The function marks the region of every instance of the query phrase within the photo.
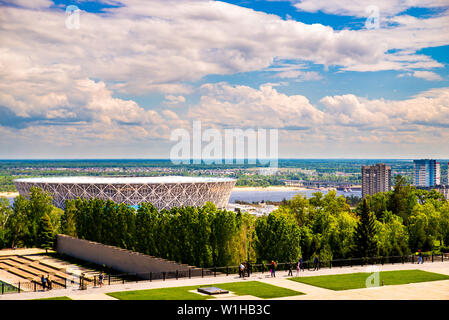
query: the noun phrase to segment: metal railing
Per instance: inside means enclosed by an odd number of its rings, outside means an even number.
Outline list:
[[[240,274],[239,270],[239,266],[228,266],[224,267],[200,268],[190,268],[186,270],[179,270],[163,272],[135,273],[115,274],[117,275],[105,274],[101,285],[109,285],[142,282],[163,281],[171,279],[185,279],[236,275]],[[408,255],[406,256],[372,257],[362,258],[340,259],[321,261],[316,264],[310,260],[302,262],[302,271],[306,270],[311,271],[316,269],[329,268],[337,268],[374,265],[414,263],[418,263],[418,256],[414,255]],[[91,287],[100,287],[100,273],[87,276],[82,275],[75,281],[66,279],[62,279],[53,280],[51,290],[72,287],[78,287],[82,290]],[[49,290],[48,288],[44,288],[42,283],[38,281],[34,281],[24,280],[17,283],[5,283],[0,281],[1,290],[1,294],[28,292],[35,292]],[[423,263],[449,261],[449,253],[435,255],[423,255]],[[270,273],[270,264],[250,264],[250,274],[257,273]],[[296,270],[297,262],[284,262],[276,264],[276,271],[289,271],[290,265],[294,273]],[[248,270],[244,270],[245,276],[248,276]]]

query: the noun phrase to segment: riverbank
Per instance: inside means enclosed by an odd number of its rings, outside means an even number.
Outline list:
[[[266,187],[234,187],[232,191],[235,192],[243,191],[246,192],[250,192],[269,191],[313,191],[328,190],[331,188],[308,188],[304,187],[286,186],[270,186]]]
[[[17,192],[0,192],[0,197],[13,198],[20,196],[19,195],[19,193]]]

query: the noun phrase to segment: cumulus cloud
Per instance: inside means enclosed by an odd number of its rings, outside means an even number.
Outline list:
[[[446,32],[441,32],[447,25],[446,17],[414,20],[402,17],[395,18],[400,27],[387,30],[334,30],[330,27],[317,24],[308,25],[294,20],[284,20],[280,17],[217,1],[152,1],[150,6],[147,1],[131,0],[122,6],[105,9],[100,13],[82,12],[80,19],[80,30],[70,30],[65,27],[66,14],[61,8],[45,8],[45,1],[39,2],[39,11],[26,7],[4,6],[0,14],[1,24],[9,27],[1,29],[2,48],[14,48],[13,52],[31,59],[42,67],[49,67],[56,63],[77,68],[84,78],[101,79],[115,91],[130,94],[142,94],[152,91],[175,95],[192,93],[193,89],[186,83],[197,80],[209,74],[229,74],[261,70],[270,66],[275,59],[291,59],[326,65],[337,65],[352,71],[397,69],[408,65],[412,69],[424,65],[414,66],[415,50],[426,46],[448,44],[449,38]],[[304,80],[317,80],[317,74],[297,71],[280,74],[285,77],[297,76]],[[398,62],[393,59],[398,55],[385,53],[391,49],[404,50],[412,48]],[[426,56],[429,69],[440,65]]]
[[[374,5],[379,9],[380,16],[391,16],[402,12],[412,7],[422,7],[420,8],[429,7],[447,7],[448,5],[447,1],[443,0],[378,0],[374,2],[371,0],[361,0],[357,1],[345,0],[293,0],[295,7],[301,11],[314,12],[320,11],[331,14],[351,16],[366,17],[371,13],[368,9]]]
[[[413,74],[414,77],[420,78],[431,81],[439,81],[443,80],[441,76],[433,72],[427,71],[414,71]]]
[[[281,64],[281,66],[271,67],[265,70],[267,71],[276,73],[272,76],[282,79],[295,79],[295,81],[313,81],[320,80],[323,78],[318,72],[312,71],[304,71],[307,67],[302,64]]]
[[[449,88],[435,89],[405,100],[368,99],[351,94],[328,96],[322,98],[319,105],[312,105],[306,97],[299,95],[284,95],[268,84],[255,89],[245,86],[230,85],[226,83],[202,85],[203,94],[200,103],[189,108],[188,119],[201,119],[205,126],[240,128],[278,128],[283,143],[301,146],[316,144],[327,146],[333,143],[355,145],[369,142],[373,145],[382,144],[401,146],[405,144],[415,144],[425,146],[429,141],[442,143],[449,135],[443,128],[449,127]],[[435,132],[441,135],[435,138]]]
[[[434,72],[426,71],[416,71],[412,72],[409,72],[400,74],[396,77],[402,78],[403,77],[412,77],[421,78],[430,81],[442,81],[443,79],[441,76]]]
[[[216,84],[206,84],[201,87],[202,95],[199,104],[189,108],[188,117],[192,119],[199,119],[206,124],[224,127],[243,128],[247,127],[256,128],[298,128],[305,129],[322,124],[323,113],[312,105],[306,97],[299,95],[288,96],[279,92],[270,85],[263,85],[256,89],[246,86],[237,85],[233,86],[226,83],[218,83]]]
[[[377,99],[371,100],[361,98],[351,94],[347,95],[329,97],[325,97],[319,101],[325,106],[324,112],[332,118],[337,125],[346,125],[364,128],[375,129],[387,132],[392,132],[425,130],[430,127],[433,130],[443,127],[449,127],[449,88],[441,88],[441,89],[424,92],[410,99],[396,101],[392,100]]]
[[[184,96],[177,96],[171,95],[167,95],[166,94],[164,103],[170,105],[177,105],[183,103],[185,103],[186,100]]]

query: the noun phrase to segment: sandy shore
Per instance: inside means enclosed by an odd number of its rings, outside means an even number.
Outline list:
[[[20,195],[19,194],[18,192],[17,192],[0,192],[0,197],[14,198]]]
[[[323,190],[326,188],[318,189],[312,189],[303,187],[285,186],[270,186],[268,187],[234,187],[232,191],[238,191],[236,192],[243,191],[253,191],[251,192],[258,191],[296,191],[317,190]]]

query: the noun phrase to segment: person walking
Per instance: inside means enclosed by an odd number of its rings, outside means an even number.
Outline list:
[[[99,275],[99,284],[100,288],[102,287],[103,283],[104,275],[102,270]]]
[[[296,277],[299,277],[300,275],[300,261],[298,261],[296,268]]]
[[[247,261],[246,265],[247,275],[249,278],[252,270],[251,269],[251,265],[249,261]]]
[[[289,265],[288,276],[293,276],[292,272],[293,266],[291,262],[290,263]]]
[[[314,264],[314,271],[319,270],[319,259],[317,255],[315,255]]]
[[[303,260],[301,256],[299,259],[299,263],[300,271],[304,269],[303,262]]]
[[[244,277],[243,278],[245,277],[244,272],[245,268],[243,264],[244,263],[241,263],[239,269],[240,277]]]
[[[48,274],[46,278],[46,282],[48,290],[51,290],[52,288],[52,280],[50,279],[50,275]]]
[[[273,260],[270,265],[271,275],[271,277],[275,277],[275,272],[276,264]]]
[[[421,261],[421,264],[423,264],[423,255],[420,249],[418,251],[418,265]]]
[[[43,274],[41,276],[41,282],[43,290],[44,291],[45,291],[46,285],[46,280]]]

